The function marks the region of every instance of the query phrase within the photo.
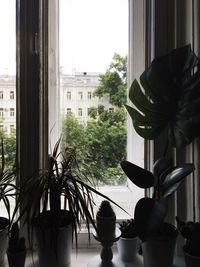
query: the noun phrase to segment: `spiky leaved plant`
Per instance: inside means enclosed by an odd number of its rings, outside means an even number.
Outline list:
[[[4,202],[3,203],[6,209],[8,216],[8,220],[12,219],[11,218],[10,209],[10,199],[18,194],[18,190],[16,184],[15,186],[16,178],[16,170],[14,167],[11,170],[7,168],[6,163],[6,158],[4,146],[4,141],[2,137],[0,140],[0,202]],[[2,226],[4,227],[4,222]]]
[[[90,225],[91,223],[96,230],[93,208],[94,204],[92,193],[94,193],[114,203],[111,199],[102,194],[89,184],[87,179],[80,171],[77,160],[75,149],[67,148],[63,151],[58,152],[61,139],[59,139],[55,145],[52,154],[49,155],[49,160],[47,168],[39,170],[26,180],[25,184],[23,185],[16,203],[14,214],[20,209],[20,215],[17,220],[22,220],[23,223],[27,225],[28,230],[29,242],[32,243],[32,238],[33,228],[36,223],[40,223],[41,227],[45,229],[50,227],[54,233],[54,245],[56,248],[59,227],[72,222],[73,231],[75,238],[76,248],[78,244],[77,239],[78,231],[81,226],[82,222],[84,222],[90,234]],[[66,217],[66,210],[68,214]]]

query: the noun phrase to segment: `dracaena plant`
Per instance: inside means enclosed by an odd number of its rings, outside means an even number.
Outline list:
[[[145,189],[152,188],[153,190],[152,198],[146,197],[140,199],[137,203],[135,209],[135,222],[136,228],[138,235],[143,241],[152,235],[156,234],[164,221],[165,217],[167,213],[167,207],[164,200],[166,198],[175,192],[183,180],[186,176],[193,172],[194,168],[194,165],[190,163],[186,163],[178,166],[173,166],[172,162],[163,157],[157,160],[154,164],[153,168],[153,172],[144,169],[128,161],[122,161],[121,166],[123,170],[132,183],[141,188]]]
[[[10,202],[11,198],[16,196],[18,192],[17,188],[15,184],[16,180],[16,169],[14,168],[10,170],[11,169],[7,169],[6,162],[6,157],[5,155],[4,142],[2,138],[0,141],[0,203],[3,203],[6,209],[8,216],[9,221],[11,219],[10,206]]]
[[[140,79],[141,87],[138,81],[134,80],[130,88],[129,95],[129,100],[133,103],[134,107],[126,105],[127,110],[132,119],[133,125],[137,133],[142,137],[146,139],[153,140],[161,134],[166,128],[168,133],[168,141],[175,147],[181,147],[191,143],[194,139],[200,135],[200,60],[191,49],[191,45],[188,45],[174,50],[170,53],[164,56],[159,57],[153,60],[149,68],[148,68],[141,74]]]
[[[93,210],[94,203],[92,193],[97,194],[114,203],[111,199],[102,194],[91,185],[89,183],[85,176],[80,172],[76,156],[75,149],[67,148],[63,151],[59,152],[59,147],[61,139],[59,139],[55,145],[54,149],[51,155],[50,154],[47,168],[40,170],[29,178],[27,179],[20,192],[14,213],[15,214],[20,207],[20,216],[18,217],[18,221],[21,219],[23,223],[26,223],[28,230],[29,241],[32,242],[32,235],[35,222],[39,214],[45,214],[47,210],[51,210],[51,219],[49,216],[47,220],[51,225],[51,227],[58,228],[61,222],[62,210],[66,210],[70,212],[71,216],[76,245],[77,245],[77,235],[79,227],[81,227],[81,223],[84,221],[89,232],[90,224],[96,229]]]

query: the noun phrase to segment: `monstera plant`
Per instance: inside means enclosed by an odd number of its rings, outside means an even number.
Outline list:
[[[164,56],[159,57],[153,60],[149,68],[148,68],[140,75],[140,81],[142,88],[137,80],[134,80],[130,88],[129,95],[130,100],[134,105],[134,107],[126,105],[127,110],[132,119],[133,125],[137,133],[142,137],[149,140],[152,140],[159,136],[166,128],[168,132],[168,141],[175,147],[181,147],[186,145],[193,141],[200,133],[200,60],[191,49],[191,45],[188,45],[174,50],[170,53]]]

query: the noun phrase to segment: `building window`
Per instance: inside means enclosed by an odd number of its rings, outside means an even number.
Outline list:
[[[14,117],[15,115],[14,108],[10,108],[10,117]]]
[[[67,114],[71,114],[71,108],[67,108]]]
[[[89,91],[87,94],[88,99],[89,101],[92,97],[92,93]]]
[[[14,125],[10,125],[10,131],[11,135],[13,133],[15,133],[15,129]]]
[[[84,92],[80,91],[79,90],[78,95],[79,100],[82,100],[83,98],[83,93]]]
[[[3,91],[0,91],[0,99],[3,99]]]
[[[14,99],[14,91],[10,91],[10,99]]]
[[[109,108],[109,112],[112,113],[110,112],[114,112],[114,108]]]
[[[3,108],[0,108],[0,117],[3,118],[4,116],[4,112]]]
[[[83,108],[78,108],[78,116],[82,116],[82,111],[83,113],[82,109]]]
[[[71,91],[67,91],[67,100],[71,100]]]

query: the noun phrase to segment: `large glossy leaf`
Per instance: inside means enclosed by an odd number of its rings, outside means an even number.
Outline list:
[[[167,126],[168,130],[168,137],[172,145],[176,147],[180,147],[189,144],[195,138],[200,135],[200,71],[199,66],[200,60],[192,51],[190,45],[188,45],[174,50],[170,53],[153,60],[150,67],[144,71],[140,77],[140,80],[143,90],[137,81],[133,81],[129,93],[129,97],[134,106],[135,107],[125,106],[132,119],[134,128],[139,135],[146,139],[156,139]]]
[[[154,177],[152,173],[132,163],[128,161],[122,161],[121,164],[121,166],[123,170],[129,179],[136,185],[141,188],[149,188],[153,186],[154,184]]]
[[[146,197],[139,200],[136,205],[134,214],[136,230],[138,234],[139,237],[143,240],[157,232],[163,222],[167,212],[166,207],[162,202],[150,198],[146,198]]]
[[[162,185],[163,190],[164,189],[169,187],[178,182],[194,171],[195,167],[194,168],[194,164],[190,163],[185,163],[175,168],[172,172],[167,175]]]

